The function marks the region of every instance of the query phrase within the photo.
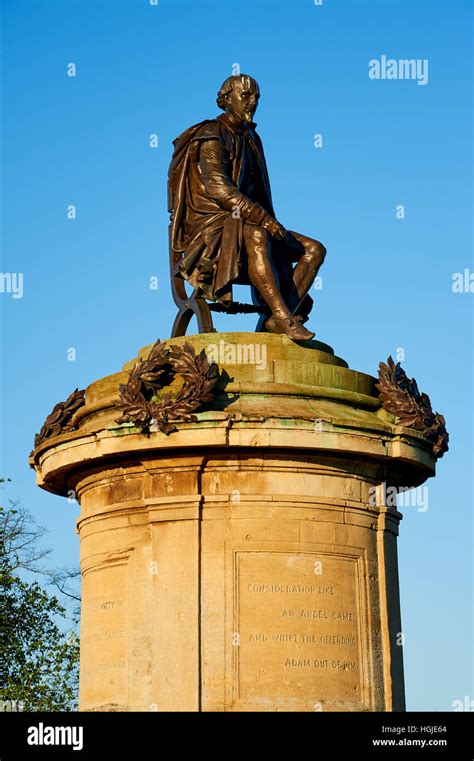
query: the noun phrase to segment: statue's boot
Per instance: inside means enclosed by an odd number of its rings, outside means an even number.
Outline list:
[[[265,327],[268,332],[279,334],[285,334],[293,340],[307,340],[312,339],[315,335],[315,333],[307,330],[298,319],[290,315],[289,317],[278,317],[273,315],[265,321]]]
[[[279,289],[270,266],[264,274],[258,271],[252,273],[254,277],[253,281],[264,300],[272,311],[271,316],[265,321],[264,326],[267,331],[278,334],[285,334],[293,340],[308,340],[314,337],[315,334],[307,330],[299,320],[291,314],[279,291]]]

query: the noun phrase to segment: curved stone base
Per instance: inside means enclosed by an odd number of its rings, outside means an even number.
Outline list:
[[[147,437],[128,424],[118,426],[112,405],[132,363],[121,373],[93,383],[86,391],[86,405],[75,414],[77,430],[42,443],[32,457],[40,485],[59,494],[74,488],[82,507],[79,522],[83,592],[81,631],[81,710],[328,711],[404,711],[404,697],[396,542],[400,514],[384,502],[384,485],[418,485],[435,471],[429,445],[419,433],[398,427],[381,408],[372,377],[351,370],[325,345],[314,341],[300,347],[285,337],[262,334],[210,334],[170,340],[171,346],[188,341],[212,354],[215,345],[220,368],[226,370],[215,403],[169,437],[159,432]],[[238,345],[265,345],[265,363],[226,361],[218,342],[225,341],[229,359],[236,359]]]
[[[352,460],[248,450],[218,450],[207,456],[190,455],[151,457],[136,463],[107,468],[82,480],[78,491],[82,508],[79,524],[84,590],[82,633],[81,709],[106,710],[110,702],[125,710],[403,710],[402,649],[396,645],[400,630],[396,551],[398,514],[391,510],[367,507],[369,487],[377,481],[376,467],[355,468]]]

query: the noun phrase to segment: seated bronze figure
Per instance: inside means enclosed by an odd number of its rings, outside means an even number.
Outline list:
[[[193,298],[187,297],[183,282],[181,290],[172,287],[176,302],[198,313],[201,333],[212,329],[212,322],[204,318],[203,306],[208,301],[217,303],[222,311],[258,311],[262,314],[257,330],[285,334],[294,340],[306,340],[316,335],[304,327],[313,304],[308,292],[325,258],[326,249],[319,241],[284,228],[275,215],[262,143],[255,130],[253,119],[259,100],[259,84],[249,75],[235,75],[225,80],[218,93],[217,105],[225,112],[214,119],[206,120],[189,128],[173,142],[175,147],[169,171],[170,251],[173,278],[183,278],[195,287]],[[251,284],[254,308],[235,309],[232,292],[233,283]],[[182,322],[183,313],[179,313],[180,327],[175,323],[173,335],[184,334],[190,315]]]

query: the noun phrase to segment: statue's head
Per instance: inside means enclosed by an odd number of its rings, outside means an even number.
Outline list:
[[[231,76],[225,80],[220,89],[217,96],[217,104],[220,108],[241,120],[247,122],[252,122],[258,103],[260,95],[258,83],[251,77],[244,74]]]

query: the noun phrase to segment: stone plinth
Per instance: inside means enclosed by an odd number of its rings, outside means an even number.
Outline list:
[[[199,350],[204,347],[228,374],[210,410],[197,412],[198,422],[178,424],[179,430],[167,436],[159,431],[146,436],[129,424],[117,425],[113,402],[133,363],[128,363],[122,372],[91,384],[86,391],[86,403],[73,418],[78,430],[44,441],[32,456],[40,486],[60,495],[74,490],[82,506],[78,522],[83,580],[80,705],[82,710],[295,711],[388,711],[405,709],[396,543],[400,513],[384,503],[385,486],[417,486],[435,472],[430,445],[419,433],[394,425],[394,418],[381,409],[373,377],[350,369],[327,345],[314,341],[299,346],[282,335],[229,333],[200,335],[169,340],[169,346],[189,341]]]

